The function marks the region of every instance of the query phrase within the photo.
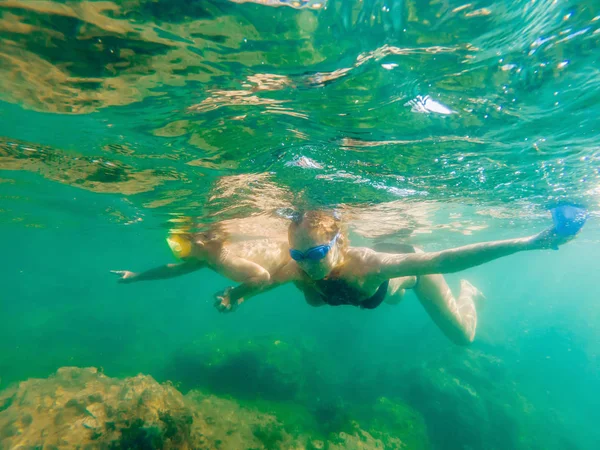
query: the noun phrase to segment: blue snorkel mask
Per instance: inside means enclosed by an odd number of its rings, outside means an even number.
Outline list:
[[[321,245],[308,249],[305,253],[294,249],[290,249],[290,255],[293,260],[300,262],[306,260],[315,262],[319,261],[326,257],[326,256],[330,250],[335,244],[339,236],[338,232],[328,244]]]

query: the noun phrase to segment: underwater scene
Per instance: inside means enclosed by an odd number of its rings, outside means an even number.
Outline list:
[[[0,449],[407,450],[589,450],[600,449],[600,262],[600,1],[594,0],[44,0],[0,0]]]

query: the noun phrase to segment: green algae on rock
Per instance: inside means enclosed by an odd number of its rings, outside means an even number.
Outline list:
[[[499,358],[480,351],[458,349],[427,361],[402,375],[405,382],[405,397],[425,418],[435,448],[485,448],[490,450],[543,448],[550,449],[574,448],[570,442],[568,432],[559,415],[550,409],[538,410],[521,393],[518,385],[511,376],[505,362]]]
[[[110,378],[93,368],[63,367],[47,379],[29,379],[0,392],[0,448],[109,449],[207,449],[297,449],[360,450],[383,449],[399,450],[406,447],[400,437],[382,433],[374,435],[363,429],[355,421],[351,430],[332,433],[324,441],[307,431],[291,434],[275,415],[240,405],[236,400],[222,398],[191,390],[185,397],[169,383],[161,384],[149,376],[141,375],[124,379]]]
[[[4,405],[0,414],[0,448],[30,448],[40,446],[44,448],[109,448],[114,449],[137,448],[186,449],[195,448],[191,434],[192,413],[185,404],[183,396],[171,386],[158,384],[152,377],[140,375],[122,380],[105,376],[93,368],[63,367],[48,379],[29,379],[0,393],[0,404]]]

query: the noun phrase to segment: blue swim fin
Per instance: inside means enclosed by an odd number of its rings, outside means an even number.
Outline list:
[[[588,215],[585,209],[574,205],[564,204],[551,209],[551,212],[554,225],[554,231],[559,235],[567,237],[576,235],[585,224]]]

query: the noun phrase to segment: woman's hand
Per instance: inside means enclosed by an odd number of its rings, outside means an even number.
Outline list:
[[[554,226],[532,237],[530,243],[534,249],[552,249],[557,250],[559,246],[568,242],[574,238],[580,232],[588,217],[588,213],[585,208],[566,204],[554,208],[551,210]]]
[[[553,227],[539,233],[530,238],[530,246],[534,249],[549,249],[558,250],[559,246],[563,245],[572,240],[577,236],[575,235],[566,235],[558,233],[554,227]]]

